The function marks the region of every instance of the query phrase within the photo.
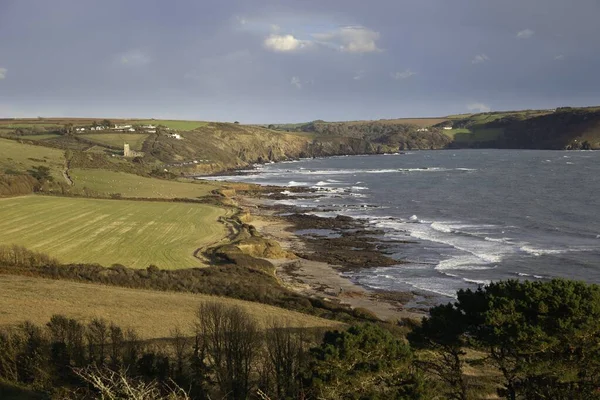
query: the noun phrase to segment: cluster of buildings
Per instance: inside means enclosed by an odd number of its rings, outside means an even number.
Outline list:
[[[88,130],[93,131],[101,131],[108,130],[112,131],[131,132],[135,132],[141,130],[147,133],[156,133],[157,126],[150,124],[146,125],[142,125],[137,128],[130,124],[122,125],[115,124],[113,127],[99,126],[98,125],[89,127],[90,128],[84,127],[79,127],[75,128],[75,132],[83,132]]]

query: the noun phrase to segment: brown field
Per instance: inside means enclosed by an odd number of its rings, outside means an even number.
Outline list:
[[[341,327],[340,323],[266,305],[227,298],[193,294],[142,290],[29,277],[6,275],[0,275],[0,326],[11,326],[28,320],[38,324],[45,324],[53,314],[61,314],[86,322],[97,317],[109,320],[124,328],[133,328],[145,339],[168,337],[171,330],[177,327],[191,334],[196,311],[200,303],[206,301],[216,301],[230,305],[238,305],[244,308],[265,327],[273,318],[280,318],[289,322],[290,326],[301,327]]]

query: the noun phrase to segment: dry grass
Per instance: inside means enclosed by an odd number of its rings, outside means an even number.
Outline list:
[[[45,324],[53,314],[63,314],[69,317],[85,321],[98,317],[110,320],[123,327],[135,329],[145,339],[168,337],[171,330],[178,327],[189,333],[200,303],[204,301],[217,301],[229,305],[238,305],[244,308],[264,326],[273,318],[282,318],[288,320],[291,326],[306,327],[328,327],[341,326],[340,323],[266,305],[238,300],[202,295],[141,290],[28,277],[5,275],[0,275],[0,325],[13,325],[29,320],[37,324]]]
[[[204,265],[192,255],[199,248],[210,245],[223,239],[227,233],[225,226],[217,221],[219,217],[225,215],[226,210],[218,207],[200,204],[156,202],[29,196],[2,200],[0,211],[0,243],[22,245],[32,250],[46,253],[64,263],[98,263],[106,266],[117,263],[134,268],[147,268],[151,263],[165,269],[197,267]]]

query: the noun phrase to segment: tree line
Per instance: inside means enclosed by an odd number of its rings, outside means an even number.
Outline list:
[[[0,381],[22,384],[46,394],[48,398],[89,399],[117,398],[122,399],[170,398],[177,399],[260,399],[417,398],[426,392],[425,380],[412,365],[412,353],[407,343],[390,332],[375,325],[354,326],[346,331],[323,332],[318,330],[290,328],[286,322],[274,319],[267,327],[260,327],[256,320],[239,307],[210,302],[200,305],[191,335],[176,327],[172,331],[170,339],[143,342],[133,330],[125,329],[101,319],[94,319],[87,324],[61,315],[54,315],[44,327],[26,322],[17,327],[0,331]],[[148,392],[146,396],[133,395],[133,391]]]
[[[463,400],[499,396],[506,399],[600,399],[600,286],[559,279],[545,282],[502,281],[474,290],[459,290],[456,302],[434,307],[420,323],[404,321],[399,324],[367,323],[327,332],[289,327],[284,321],[273,320],[268,326],[262,326],[241,308],[210,302],[201,304],[188,333],[173,326],[171,338],[143,342],[134,331],[124,329],[99,318],[86,323],[55,314],[44,327],[26,323],[0,333],[0,381],[24,384],[59,398],[88,399],[100,398],[141,399],[167,398],[178,399],[450,399]],[[135,389],[148,394],[141,397],[130,395]]]

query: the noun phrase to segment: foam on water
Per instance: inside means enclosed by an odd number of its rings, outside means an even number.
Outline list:
[[[526,245],[520,247],[520,250],[524,252],[532,255],[537,257],[545,255],[549,255],[562,254],[567,252],[570,250],[562,249],[549,249],[537,248]]]

